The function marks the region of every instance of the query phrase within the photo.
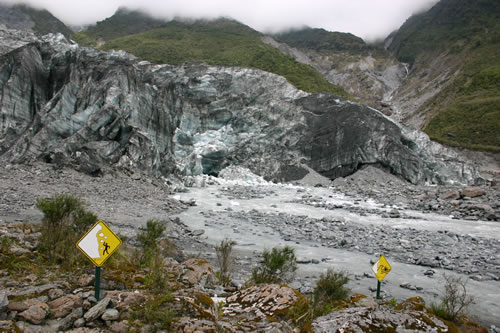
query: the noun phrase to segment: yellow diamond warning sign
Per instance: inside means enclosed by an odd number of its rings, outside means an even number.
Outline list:
[[[385,257],[382,255],[372,268],[372,270],[379,281],[381,282],[391,270],[392,268]]]
[[[96,266],[102,266],[107,259],[119,248],[122,242],[104,222],[105,221],[98,221],[78,242],[76,245]]]

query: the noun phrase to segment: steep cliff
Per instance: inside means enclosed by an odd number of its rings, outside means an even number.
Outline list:
[[[227,165],[242,165],[271,180],[291,180],[301,178],[306,172],[304,164],[331,178],[348,175],[368,164],[381,165],[411,182],[473,182],[475,175],[474,170],[463,162],[452,158],[445,164],[434,158],[432,153],[424,148],[429,140],[401,127],[374,109],[327,94],[308,94],[293,87],[283,77],[263,71],[233,67],[216,67],[198,63],[186,64],[180,66],[156,65],[138,60],[124,52],[102,52],[68,43],[62,35],[51,35],[38,42],[16,49],[0,58],[0,107],[0,160],[19,163],[40,159],[50,162],[70,165],[85,172],[96,174],[109,167],[139,170],[155,176],[206,174],[216,174]]]

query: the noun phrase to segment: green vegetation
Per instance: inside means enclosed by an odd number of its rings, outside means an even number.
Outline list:
[[[431,116],[423,129],[432,139],[447,145],[479,150],[500,152],[500,100],[500,59],[497,54],[500,47],[500,2],[491,0],[464,1],[458,0],[444,0],[439,2],[430,11],[411,17],[396,34],[390,48],[401,61],[409,63],[418,68],[425,68],[438,56],[446,56],[447,61],[458,65],[459,70],[452,83],[421,108]]]
[[[295,30],[284,33],[281,33],[274,36],[278,41],[283,42],[293,47],[297,48],[314,50],[320,53],[341,52],[348,52],[354,54],[364,54],[375,49],[374,47],[368,45],[360,38],[350,33],[332,32],[321,29],[306,28],[299,30]]]
[[[311,67],[300,63],[291,58],[284,55],[278,50],[262,42],[260,33],[244,25],[234,21],[225,19],[221,19],[214,21],[198,21],[194,23],[185,23],[171,20],[160,28],[153,29],[142,33],[129,35],[109,40],[101,47],[105,50],[120,49],[129,52],[142,59],[156,63],[181,64],[185,62],[204,62],[211,65],[234,66],[256,68],[283,76],[292,84],[298,88],[307,92],[327,92],[347,98],[352,98],[343,88],[330,84],[321,74]],[[103,33],[92,30],[88,32],[80,33],[73,37],[82,44],[97,45],[96,36],[101,35],[105,39],[120,33],[116,31]]]
[[[73,39],[82,45],[91,46],[95,46],[100,41],[108,41],[120,37],[144,32],[164,25],[166,22],[162,20],[156,19],[146,14],[139,11],[134,11],[123,8],[119,8],[114,15],[102,21],[98,22],[84,32],[78,33],[73,36]]]
[[[233,264],[232,251],[233,246],[236,245],[236,242],[227,238],[225,238],[215,247],[217,259],[217,263],[219,267],[219,270],[216,275],[220,283],[225,286],[231,284],[232,268]]]
[[[139,306],[136,310],[131,313],[132,325],[137,325],[137,321],[153,325],[155,331],[165,329],[169,329],[171,324],[173,323],[176,318],[176,312],[172,308],[173,297],[169,293],[158,295],[147,301],[143,306]],[[136,331],[131,326],[131,332]],[[138,329],[141,327],[134,327]]]
[[[500,2],[493,0],[462,1],[458,0],[444,0],[439,2],[429,11],[410,17],[399,30],[390,46],[390,50],[394,52],[400,60],[404,62],[413,63],[420,54],[425,53],[437,54],[445,50],[449,50],[456,53],[470,46],[477,47],[483,43],[498,42],[499,36],[498,26],[500,22]]]
[[[23,4],[13,6],[28,15],[35,24],[33,28],[34,32],[40,35],[44,35],[50,33],[55,33],[59,32],[68,37],[72,35],[73,33],[65,24],[55,17],[47,10],[39,10]]]
[[[327,305],[332,305],[335,301],[342,300],[348,297],[350,290],[344,286],[350,281],[348,275],[344,272],[341,271],[337,272],[332,269],[328,269],[326,273],[320,275],[320,278],[317,282],[313,292],[313,297],[315,306],[321,308],[329,306]]]
[[[256,267],[252,272],[251,282],[256,284],[269,283],[277,283],[288,282],[292,280],[297,269],[295,250],[288,246],[281,248],[272,248],[272,251],[264,250],[263,255],[263,260],[260,266]]]
[[[459,318],[457,317],[466,310],[468,306],[474,303],[474,298],[467,293],[467,280],[463,279],[463,278],[445,274],[443,275],[445,282],[443,294],[441,298],[441,303],[437,304],[432,304],[431,309],[434,314],[446,320],[455,321]]]
[[[431,110],[437,110],[436,116],[431,119],[424,130],[432,139],[451,146],[457,146],[480,150],[500,152],[500,58],[495,56],[500,48],[500,38],[496,44],[481,43],[481,46],[464,53],[464,67],[453,83],[436,96],[430,103]]]
[[[318,280],[311,296],[309,297],[300,297],[295,304],[289,311],[288,316],[297,327],[300,327],[302,332],[312,332],[311,322],[316,318],[325,315],[343,306],[350,292],[345,286],[348,282],[349,278],[346,273],[334,271],[333,269],[328,269],[326,273],[320,275],[320,279]]]
[[[137,238],[140,244],[141,253],[140,256],[140,263],[144,266],[151,266],[155,262],[155,257],[159,255],[160,249],[159,250],[158,240],[163,234],[166,228],[160,221],[155,219],[147,220],[146,226],[139,228],[139,233],[137,234]]]
[[[79,199],[69,195],[62,194],[51,198],[43,198],[38,200],[36,206],[41,210],[44,215],[41,227],[41,236],[39,240],[38,249],[46,258],[49,262],[59,264],[70,267],[84,259],[83,255],[78,255],[79,252],[75,245],[80,237],[97,221],[97,217],[91,212],[86,210],[84,203]]]

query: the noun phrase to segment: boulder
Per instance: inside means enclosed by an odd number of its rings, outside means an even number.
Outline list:
[[[72,327],[75,321],[82,318],[84,312],[82,307],[78,307],[80,308],[73,309],[72,312],[65,317],[60,321],[58,326],[58,330],[63,330],[61,331],[67,330]]]
[[[61,318],[66,316],[72,312],[74,308],[82,306],[83,301],[82,298],[76,295],[70,295],[68,296],[63,296],[49,302],[48,304],[50,308],[51,315],[55,318]]]
[[[109,298],[113,306],[119,309],[125,309],[129,308],[133,306],[142,305],[146,301],[146,297],[142,293],[137,291],[135,292],[119,291],[117,290],[107,291],[106,297]]]
[[[184,283],[186,283],[191,286],[195,286],[199,288],[214,287],[217,283],[217,279],[213,270],[210,264],[205,260],[198,259],[192,258],[194,259],[189,259],[181,263],[184,267],[184,273],[182,277]]]
[[[103,314],[101,317],[102,320],[107,321],[115,321],[119,319],[120,315],[119,311],[115,309],[107,309]]]
[[[44,322],[48,315],[50,310],[48,305],[45,303],[36,303],[32,305],[28,308],[28,309],[18,314],[19,317],[33,324],[38,325],[42,324]]]
[[[359,307],[355,307],[333,312],[325,316],[317,318],[313,321],[312,326],[315,333],[354,332],[365,332],[369,331],[384,332],[448,332],[448,327],[440,320],[424,312],[414,311],[400,311],[386,307],[371,308]]]
[[[450,191],[445,193],[444,193],[439,196],[440,199],[445,200],[456,200],[460,198],[460,192],[458,191]]]
[[[486,194],[486,191],[483,189],[479,187],[467,187],[462,190],[462,195],[466,197],[473,198],[483,196]]]
[[[101,316],[105,312],[106,308],[110,301],[110,297],[106,297],[100,301],[85,313],[83,318],[84,318],[86,322],[90,322],[96,319]]]
[[[269,284],[263,284],[250,287],[239,291],[226,299],[226,305],[224,308],[224,315],[231,317],[239,316],[243,314],[247,315],[251,314],[255,318],[265,319],[270,317],[275,318],[284,316],[288,311],[302,295],[294,289],[285,285]]]

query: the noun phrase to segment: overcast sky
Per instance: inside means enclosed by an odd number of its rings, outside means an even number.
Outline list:
[[[45,8],[68,25],[76,25],[94,23],[112,15],[121,5],[133,9],[141,9],[159,17],[170,18],[176,16],[202,18],[212,18],[223,16],[234,18],[262,32],[269,32],[307,25],[311,27],[322,28],[331,31],[350,32],[367,40],[386,37],[389,33],[398,28],[412,14],[429,8],[439,0],[254,0],[250,1],[236,0],[24,0],[23,2],[39,8]],[[4,3],[18,3],[18,0],[0,0]]]

